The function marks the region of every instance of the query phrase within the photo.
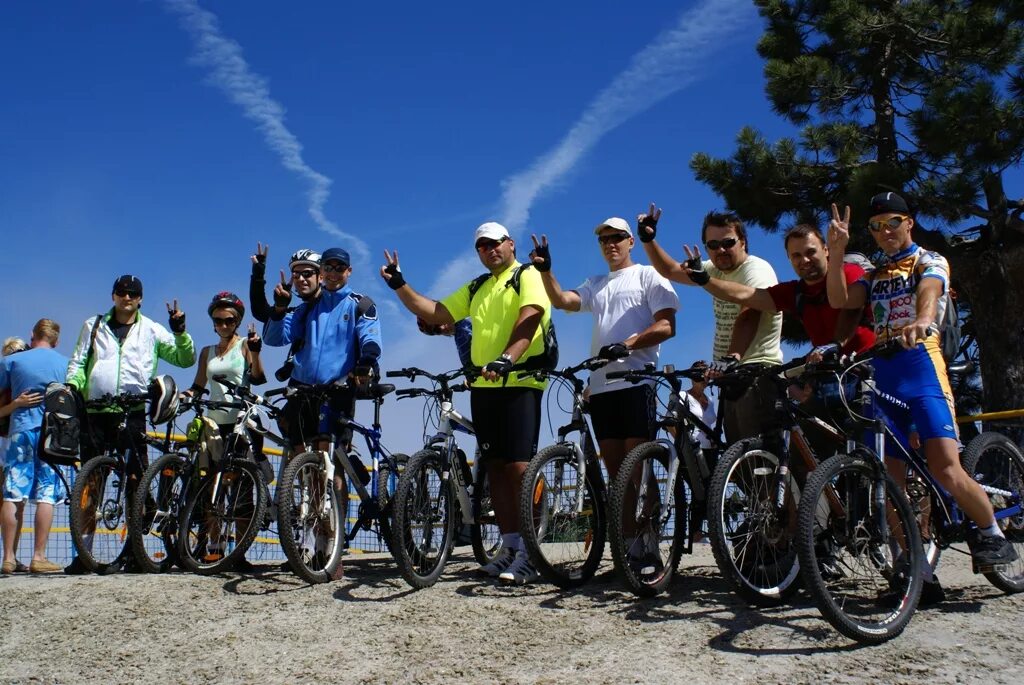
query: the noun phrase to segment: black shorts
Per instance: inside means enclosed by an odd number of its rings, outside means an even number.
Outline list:
[[[482,458],[510,462],[527,462],[536,454],[540,428],[541,414],[542,390],[530,388],[473,388],[471,392],[471,413]]]
[[[355,392],[345,388],[332,391],[328,394],[305,394],[290,398],[284,408],[284,428],[290,445],[296,449],[302,445],[309,445],[319,436],[336,436],[340,445],[351,442],[352,434],[350,427],[339,428],[338,419],[342,416],[353,418],[355,413]]]
[[[653,387],[646,385],[638,385],[618,390],[591,395],[589,399],[589,411],[597,440],[655,439],[656,397]]]
[[[102,454],[108,449],[118,449],[128,457],[127,462],[129,473],[138,477],[142,475],[148,465],[148,456],[147,445],[144,439],[147,428],[145,411],[134,411],[128,414],[124,433],[119,432],[122,415],[118,412],[89,412],[87,417],[88,423],[89,439],[82,441],[82,450],[83,462]]]

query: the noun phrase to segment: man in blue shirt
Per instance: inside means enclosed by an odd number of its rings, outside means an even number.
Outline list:
[[[32,500],[36,505],[34,555],[29,569],[34,573],[61,571],[61,566],[46,559],[45,550],[52,522],[54,505],[67,497],[66,489],[56,471],[39,459],[37,450],[43,416],[42,399],[46,386],[53,382],[64,382],[69,359],[54,350],[60,336],[58,323],[42,318],[33,329],[30,350],[0,360],[0,391],[10,389],[12,397],[26,400],[11,413],[10,445],[6,457],[6,473],[3,485],[4,502],[0,511],[0,520],[3,539],[3,556],[2,573],[12,573],[17,565],[15,557],[19,535],[23,522],[25,500]]]

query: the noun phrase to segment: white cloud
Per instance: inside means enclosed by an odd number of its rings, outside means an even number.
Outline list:
[[[195,50],[192,62],[209,70],[208,81],[223,92],[229,100],[240,107],[245,117],[255,122],[266,143],[278,156],[282,165],[307,183],[308,213],[320,230],[345,241],[348,248],[364,261],[369,258],[369,252],[366,243],[354,236],[343,231],[325,215],[324,208],[330,193],[331,179],[309,166],[302,157],[303,147],[299,140],[285,125],[285,108],[271,97],[266,79],[252,71],[242,54],[241,45],[221,33],[216,15],[200,7],[195,0],[165,0],[165,5],[179,16],[181,24],[193,39]]]

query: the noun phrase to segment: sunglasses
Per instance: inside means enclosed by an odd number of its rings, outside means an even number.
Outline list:
[[[737,238],[728,238],[720,240],[710,240],[705,243],[706,246],[709,251],[715,251],[719,249],[729,250],[737,244],[738,240]]]
[[[309,280],[314,277],[319,275],[319,271],[314,269],[307,269],[299,271],[292,271],[292,275],[293,279],[298,278]]]
[[[897,215],[884,220],[873,220],[868,222],[868,227],[870,231],[876,233],[887,227],[892,230],[899,228],[909,217],[900,215]]]
[[[141,293],[137,291],[128,290],[120,289],[116,289],[114,292],[115,295],[121,297],[127,297],[133,299],[141,297]]]
[[[235,324],[239,320],[235,317],[211,317],[213,322],[215,326],[230,326]]]
[[[509,240],[509,238],[505,237],[497,241],[491,240],[481,240],[476,242],[476,249],[479,251],[487,252],[495,249],[505,242]]]
[[[326,264],[322,266],[323,273],[342,273],[348,269],[348,265],[338,265]]]
[[[630,237],[628,233],[615,233],[598,236],[598,242],[602,245],[616,244],[625,240]]]

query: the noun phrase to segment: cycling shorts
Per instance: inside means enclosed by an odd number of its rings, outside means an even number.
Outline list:
[[[875,358],[873,362],[876,385],[881,394],[881,403],[887,414],[909,433],[911,422],[923,441],[936,438],[959,439],[959,434],[956,423],[952,391],[948,380],[945,363],[940,350],[933,337],[911,349],[901,351],[887,358]],[[906,407],[899,406],[893,399],[903,403]]]
[[[82,452],[86,460],[99,455],[108,449],[120,450],[127,455],[128,473],[140,478],[148,465],[147,446],[144,439],[146,431],[146,411],[134,411],[128,414],[124,433],[118,432],[122,415],[116,412],[89,412],[88,418],[89,441],[83,441]]]
[[[649,440],[654,439],[655,407],[655,394],[653,388],[647,385],[639,385],[593,395],[589,398],[589,411],[597,440],[625,440],[631,438]]]
[[[537,388],[471,388],[471,408],[476,437],[482,458],[510,462],[527,462],[536,454],[540,428],[543,391]]]
[[[303,394],[289,399],[284,408],[284,414],[288,440],[294,449],[302,445],[309,445],[319,436],[335,436],[340,444],[350,444],[353,431],[348,427],[340,428],[337,421],[343,416],[350,418],[355,414],[355,392],[346,388],[331,391],[329,396],[317,394]]]

